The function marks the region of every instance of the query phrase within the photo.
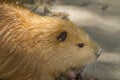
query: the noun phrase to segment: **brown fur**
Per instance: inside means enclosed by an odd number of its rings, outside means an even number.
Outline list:
[[[9,3],[16,3],[20,0],[0,0],[0,3],[4,3],[2,2]]]
[[[1,5],[0,3],[0,77],[4,80],[55,80],[55,75],[65,71],[70,68],[79,68],[95,60],[95,53],[97,53],[99,49],[98,45],[93,41],[83,29],[76,27],[73,23],[68,20],[64,20],[54,17],[43,17],[38,15],[31,12],[27,9],[17,5],[13,4],[2,3]],[[56,38],[62,31],[66,31],[68,34],[66,41],[61,42],[56,39]],[[80,48],[76,45],[81,42],[85,44],[84,48]]]

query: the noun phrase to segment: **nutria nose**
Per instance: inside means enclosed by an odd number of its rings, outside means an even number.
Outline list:
[[[101,49],[95,53],[97,59],[102,53],[102,49]]]

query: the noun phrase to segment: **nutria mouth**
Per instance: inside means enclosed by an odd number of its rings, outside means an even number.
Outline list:
[[[86,67],[81,67],[83,68],[75,69],[73,68],[66,71],[67,72],[63,74],[62,72],[56,79],[57,80],[83,80],[83,76],[84,68]]]

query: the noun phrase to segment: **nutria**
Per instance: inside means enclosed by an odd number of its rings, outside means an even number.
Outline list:
[[[67,19],[63,19],[56,17],[42,16],[36,15],[38,14],[33,13],[26,8],[16,4],[8,3],[0,3],[0,78],[3,80],[54,80],[58,79],[60,80],[62,74],[64,78],[74,80],[71,78],[73,78],[77,77],[72,77],[72,72],[77,74],[77,70],[79,74],[80,72],[81,74],[82,69],[88,64],[96,60],[96,57],[100,56],[99,50],[100,52],[100,49],[96,42],[90,38],[88,34],[81,28],[78,27],[69,20]],[[81,80],[81,75],[79,79],[80,80]]]

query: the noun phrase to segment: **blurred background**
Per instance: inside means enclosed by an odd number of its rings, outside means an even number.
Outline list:
[[[120,0],[20,0],[22,4],[23,4],[29,8],[31,9],[31,11],[35,12],[42,15],[49,15],[49,13],[61,12],[70,15],[67,17],[77,25],[84,28],[94,40],[100,44],[102,49],[103,49],[103,53],[98,59],[94,66],[87,70],[87,73],[89,77],[85,80],[120,80]]]

